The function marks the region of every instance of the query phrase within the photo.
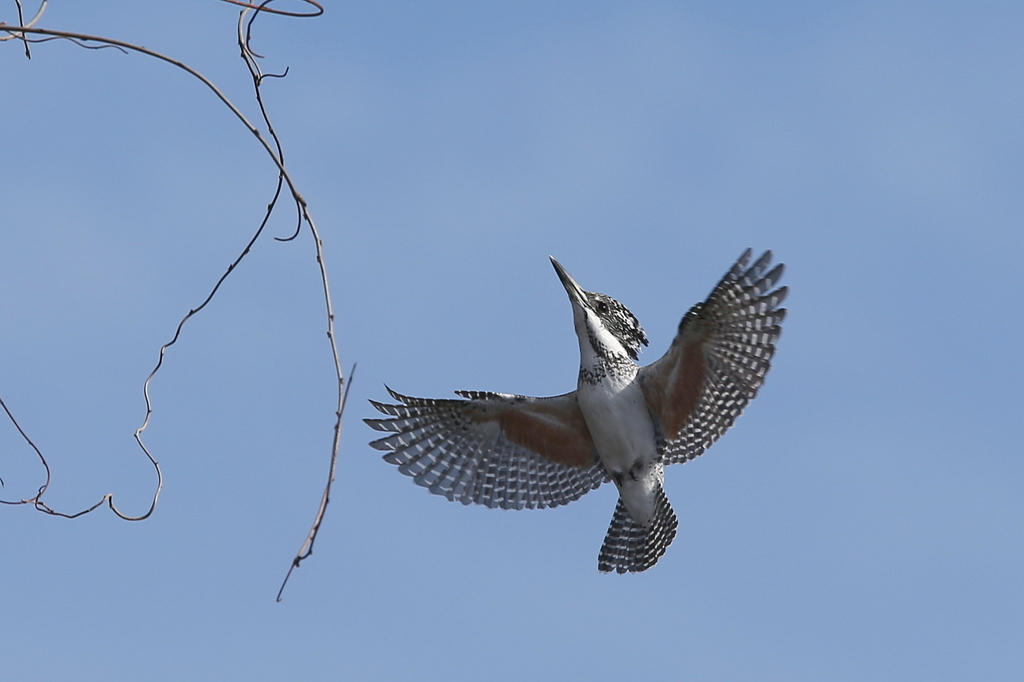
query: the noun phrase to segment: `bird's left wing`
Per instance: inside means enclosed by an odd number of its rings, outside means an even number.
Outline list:
[[[780,264],[769,270],[772,254],[769,250],[751,264],[751,250],[747,249],[702,304],[698,303],[684,316],[670,349],[658,362],[640,369],[640,380],[649,409],[658,421],[664,438],[663,459],[665,464],[684,462],[700,455],[729,428],[751,399],[755,397],[769,369],[786,311],[779,306],[787,296],[787,287],[775,288],[785,268]]]
[[[580,410],[575,392],[550,398],[542,398],[483,392],[457,391],[465,400],[412,398],[387,389],[398,404],[371,403],[390,418],[364,420],[371,428],[394,434],[372,442],[371,447],[388,452],[383,458],[432,492],[466,504],[474,503],[507,509],[555,507],[573,501],[609,479],[597,456],[592,439]]]

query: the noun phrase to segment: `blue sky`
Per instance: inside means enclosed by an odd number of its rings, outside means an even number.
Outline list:
[[[330,449],[334,389],[311,239],[260,242],[208,309],[191,321],[152,387],[155,411],[147,440],[165,469],[165,490],[153,518],[133,525],[102,511],[70,522],[19,508],[0,508],[0,678],[45,680],[396,679],[1011,680],[1024,676],[1024,464],[1019,253],[1024,243],[1024,6],[1011,2],[637,2],[331,3],[319,20],[263,19],[255,34],[268,71],[291,70],[264,90],[291,169],[324,236],[345,366],[358,361],[334,496],[313,557],[295,574],[281,605],[272,597],[315,512]],[[31,62],[9,41],[1,45],[0,168],[0,393],[46,453],[55,473],[48,504],[71,512],[110,492],[129,514],[145,511],[154,479],[131,437],[143,418],[142,383],[181,315],[196,305],[255,229],[274,185],[274,169],[248,134],[198,83],[151,59],[54,43],[35,46]],[[555,255],[584,287],[616,296],[636,314],[652,339],[644,363],[661,357],[680,318],[746,247],[771,248],[786,265],[790,315],[766,386],[729,433],[702,458],[668,470],[666,487],[681,522],[675,543],[655,568],[635,577],[598,575],[595,558],[616,501],[609,485],[560,510],[505,512],[455,505],[414,486],[366,445],[374,433],[361,423],[388,386],[413,395],[445,397],[458,388],[550,395],[573,389],[579,359],[568,302],[546,256]],[[209,75],[251,115],[250,85],[233,41],[235,11],[225,3],[54,2],[41,25],[129,40],[176,56]],[[0,470],[6,499],[31,496],[42,472],[9,425],[0,423]],[[292,214],[285,208],[270,226],[272,235],[290,234]]]

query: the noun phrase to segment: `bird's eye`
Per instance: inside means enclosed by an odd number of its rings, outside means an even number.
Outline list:
[[[608,310],[608,304],[603,301],[599,301],[596,306],[598,311],[602,313],[606,313]]]

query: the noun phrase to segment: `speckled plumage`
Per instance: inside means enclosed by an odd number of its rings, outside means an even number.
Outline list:
[[[458,501],[508,509],[543,508],[569,503],[611,479],[621,495],[599,555],[599,571],[638,572],[653,567],[675,537],[677,521],[663,489],[664,466],[698,457],[727,430],[759,389],[770,366],[786,311],[778,307],[787,295],[786,287],[774,289],[783,271],[781,264],[769,271],[770,251],[751,264],[749,248],[705,299],[684,316],[668,352],[654,364],[640,368],[635,362],[648,337],[628,308],[606,294],[583,291],[558,263],[551,259],[573,305],[574,322],[582,353],[577,391],[550,399],[482,392],[458,392],[465,400],[414,399],[388,390],[400,404],[372,403],[390,418],[365,420],[372,428],[394,434],[374,441],[371,446],[388,452],[383,458],[432,492]]]
[[[600,319],[603,324],[621,343],[630,358],[634,361],[638,360],[638,356],[641,346],[648,346],[647,336],[636,317],[621,303],[610,296],[596,292],[583,292],[589,305]],[[590,342],[596,346],[602,346],[592,333],[589,337]],[[603,354],[607,354],[609,349],[603,349]]]

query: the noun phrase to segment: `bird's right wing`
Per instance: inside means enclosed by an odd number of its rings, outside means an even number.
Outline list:
[[[383,458],[433,493],[467,504],[474,503],[507,509],[544,508],[568,504],[610,479],[597,457],[592,439],[580,410],[575,392],[550,398],[542,398],[482,392],[458,391],[466,400],[412,398],[387,389],[398,404],[371,403],[390,418],[364,420],[372,428],[394,434],[370,443],[374,448],[388,452]]]

